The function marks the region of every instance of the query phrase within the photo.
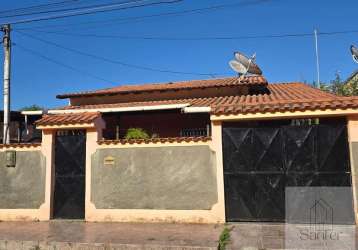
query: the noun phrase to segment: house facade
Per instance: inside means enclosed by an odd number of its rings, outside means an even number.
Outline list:
[[[42,143],[2,145],[0,157],[3,166],[0,171],[0,220],[23,220],[82,219],[89,221],[223,223],[227,221],[284,221],[285,211],[285,187],[296,186],[334,186],[351,187],[352,218],[357,217],[357,192],[358,181],[356,174],[358,167],[358,97],[340,97],[316,89],[302,83],[269,83],[263,76],[247,76],[157,84],[131,85],[93,91],[57,95],[61,99],[69,99],[69,106],[51,110],[36,122],[37,129],[42,130]],[[127,131],[132,128],[140,128],[148,136],[141,138],[130,138]]]

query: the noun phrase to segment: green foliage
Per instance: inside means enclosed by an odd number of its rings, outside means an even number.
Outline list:
[[[231,232],[233,228],[231,228],[225,227],[221,233],[219,239],[219,243],[218,250],[225,250],[227,245],[230,241],[230,232]]]
[[[340,77],[339,73],[336,73],[335,77],[336,78],[329,83],[330,84],[322,83],[320,85],[321,90],[342,96],[357,96],[358,94],[358,77],[354,78],[347,82],[342,81],[341,77]]]
[[[129,128],[126,133],[125,138],[126,139],[146,139],[150,138],[150,137],[146,131],[141,128]]]
[[[358,96],[358,77],[354,78],[356,79],[353,79],[345,84],[344,83],[343,89],[344,95],[349,96]]]
[[[34,111],[43,110],[43,107],[39,106],[40,105],[32,104],[34,105],[27,106],[20,109],[20,111]]]

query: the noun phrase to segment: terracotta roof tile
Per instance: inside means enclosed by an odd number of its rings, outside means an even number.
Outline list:
[[[210,141],[212,137],[169,137],[167,138],[160,138],[140,139],[129,139],[109,140],[104,140],[98,141],[99,146],[100,145],[108,145],[129,144],[139,144],[158,143],[167,143],[167,142],[171,143],[192,142],[197,142],[201,141],[203,142]]]
[[[235,114],[239,113],[243,114],[260,112],[263,113],[281,111],[297,111],[314,110],[337,109],[358,108],[358,97],[343,97],[334,95],[314,88],[302,83],[287,83],[283,84],[269,84],[268,87],[270,93],[266,94],[249,96],[242,96],[239,101],[222,103],[215,103],[211,105],[213,114]]]
[[[0,144],[0,149],[7,148],[31,148],[35,147],[36,148],[41,146],[41,143],[12,143],[10,144]]]
[[[62,99],[73,97],[90,96],[110,95],[113,94],[142,92],[161,91],[171,90],[192,89],[202,88],[219,87],[229,86],[246,85],[267,85],[267,81],[264,77],[260,76],[248,76],[241,78],[236,77],[224,78],[218,78],[203,80],[197,80],[163,83],[146,84],[138,85],[124,85],[116,87],[93,91],[80,92],[57,95],[57,98]]]
[[[191,107],[211,107],[212,114],[231,114],[266,113],[280,111],[299,111],[312,110],[339,109],[358,108],[358,97],[343,97],[334,95],[317,89],[302,83],[279,83],[267,85],[268,93],[255,95],[227,96],[217,97],[178,99],[180,100],[169,100],[138,102],[107,104],[86,105],[78,106],[67,106],[62,109],[84,109],[88,110],[93,109],[112,108],[148,106],[189,103]]]
[[[35,122],[36,126],[44,126],[59,125],[80,124],[85,124],[94,122],[96,118],[100,117],[100,113],[98,112],[84,112],[82,113],[61,114],[44,115],[41,119],[40,119]]]

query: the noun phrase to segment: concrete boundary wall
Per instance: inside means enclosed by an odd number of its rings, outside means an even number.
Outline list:
[[[85,217],[86,221],[108,221],[131,222],[168,222],[191,223],[221,223],[225,222],[224,192],[221,144],[221,123],[216,122],[212,128],[212,141],[184,142],[167,142],[163,143],[131,144],[103,144],[99,145],[97,141],[101,136],[97,129],[87,130],[86,169],[86,202]],[[194,210],[156,209],[99,209],[91,202],[92,156],[99,149],[120,149],[143,148],[183,147],[190,147],[192,146],[208,146],[213,153],[214,157],[216,172],[216,193],[217,201],[210,209]]]
[[[13,221],[26,220],[30,221],[47,220],[50,218],[50,211],[49,200],[46,193],[50,183],[49,177],[51,172],[51,164],[48,163],[51,161],[51,154],[48,154],[48,150],[43,145],[47,145],[49,137],[45,135],[44,140],[45,143],[39,144],[15,144],[0,148],[1,160],[1,168],[6,168],[4,161],[4,152],[9,151],[16,151],[16,164],[15,168],[3,169],[2,171],[7,174],[1,178],[12,178],[3,180],[3,184],[2,191],[6,192],[6,188],[12,188],[13,193],[9,192],[9,197],[4,193],[4,201],[8,204],[2,204],[0,207],[4,207],[0,211],[0,221]],[[38,185],[32,191],[31,189],[34,185]],[[22,200],[17,200],[11,201],[12,198]],[[17,184],[16,182],[22,182]]]
[[[125,209],[180,210],[210,210],[213,205],[217,203],[217,192],[216,177],[215,154],[208,145],[190,145],[186,146],[143,147],[129,148],[99,148],[92,156],[91,202],[99,209]]]

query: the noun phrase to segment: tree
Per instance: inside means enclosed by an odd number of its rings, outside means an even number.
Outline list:
[[[24,107],[19,110],[21,111],[34,111],[43,110],[44,108],[38,105],[34,104],[33,105],[27,106]]]
[[[346,96],[358,96],[358,77],[356,77],[352,79],[345,84],[344,83],[343,90]]]
[[[320,84],[320,89],[327,92],[342,96],[354,96],[358,95],[358,76],[354,77],[348,81],[346,82],[342,81],[342,80],[338,71],[335,75],[335,79],[331,81],[330,82],[329,84],[323,83]]]

